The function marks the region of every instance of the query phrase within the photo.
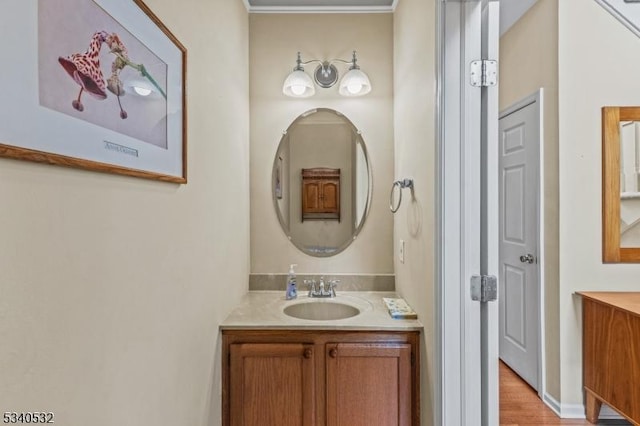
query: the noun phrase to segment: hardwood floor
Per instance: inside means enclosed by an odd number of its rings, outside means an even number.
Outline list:
[[[516,426],[525,425],[530,426],[537,425],[541,426],[546,425],[586,425],[593,426],[592,424],[582,419],[561,419],[549,408],[542,402],[533,388],[532,388],[518,376],[508,367],[504,363],[500,362],[500,426]],[[630,425],[630,423],[622,421],[610,421],[598,423],[604,425]]]

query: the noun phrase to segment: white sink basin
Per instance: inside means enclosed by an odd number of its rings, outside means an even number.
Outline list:
[[[324,321],[331,320],[337,320],[349,318],[358,315],[361,311],[355,306],[337,301],[325,299],[316,300],[301,302],[290,305],[284,308],[283,311],[286,315],[300,319]]]

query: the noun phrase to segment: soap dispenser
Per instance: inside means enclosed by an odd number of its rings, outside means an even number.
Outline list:
[[[291,264],[290,267],[287,280],[286,299],[289,300],[297,298],[296,275],[294,268],[298,265],[294,264]]]

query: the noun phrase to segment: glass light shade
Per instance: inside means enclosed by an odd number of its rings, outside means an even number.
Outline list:
[[[283,85],[283,93],[288,96],[302,98],[309,97],[315,94],[315,88],[311,77],[302,70],[295,70],[287,76]]]
[[[340,82],[339,93],[344,96],[353,97],[365,95],[371,91],[371,84],[367,75],[359,69],[350,69],[344,76]]]
[[[135,95],[143,97],[154,97],[159,94],[153,85],[148,82],[144,80],[138,79],[126,81],[124,83],[126,91]]]
[[[138,95],[143,96],[149,96],[152,92],[152,90],[147,88],[136,86],[132,86],[133,89]]]

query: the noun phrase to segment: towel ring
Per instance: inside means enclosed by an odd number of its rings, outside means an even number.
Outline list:
[[[413,180],[406,178],[402,180],[395,181],[392,185],[390,196],[390,202],[389,206],[392,213],[396,213],[399,209],[401,205],[402,199],[402,189],[407,188],[413,189]],[[399,192],[397,204],[394,208],[394,193],[396,188],[399,188],[398,194]]]

